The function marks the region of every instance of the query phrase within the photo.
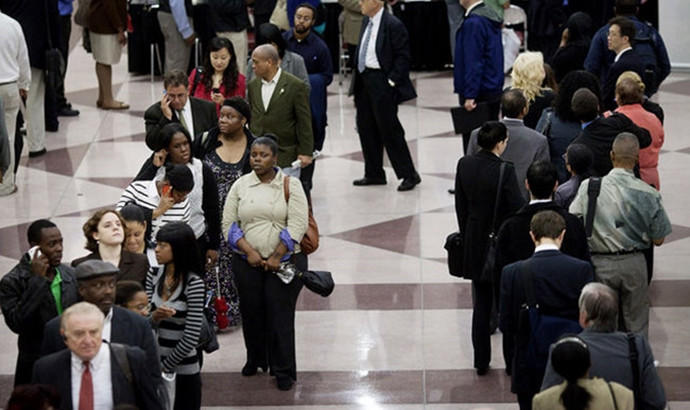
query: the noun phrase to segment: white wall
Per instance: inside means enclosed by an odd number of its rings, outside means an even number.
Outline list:
[[[690,71],[690,0],[659,0],[659,20],[660,32],[663,38],[669,54],[673,70],[686,70]]]

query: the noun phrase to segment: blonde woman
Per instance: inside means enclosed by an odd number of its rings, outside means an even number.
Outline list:
[[[544,68],[544,62],[542,52],[525,52],[518,56],[513,66],[513,70],[511,74],[512,82],[511,88],[516,88],[522,90],[529,103],[529,113],[523,118],[524,125],[530,128],[535,129],[542,112],[546,108],[551,106],[556,96],[555,92],[549,88],[543,88],[542,85],[546,75]]]

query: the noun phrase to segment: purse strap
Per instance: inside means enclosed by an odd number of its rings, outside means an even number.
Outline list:
[[[589,179],[588,190],[588,205],[585,223],[585,229],[586,237],[589,238],[593,235],[593,227],[594,217],[596,210],[597,199],[599,195],[601,187],[601,178],[596,177],[592,177]]]
[[[614,410],[618,410],[618,407],[616,398],[611,385],[610,382],[607,382],[608,387],[612,397],[614,406]]]
[[[51,32],[51,26],[49,20],[49,9],[48,0],[45,0],[44,4],[45,6],[45,10],[46,28],[47,32],[48,48],[50,50],[54,49],[53,48]]]
[[[287,204],[289,201],[290,194],[289,189],[289,176],[285,175],[287,176],[284,176],[283,185],[284,197]]]
[[[497,215],[501,197],[501,193],[502,183],[505,171],[506,162],[501,162],[497,190],[496,195],[496,199],[493,212],[492,225],[491,232],[491,236],[495,235],[496,229],[496,223]]]

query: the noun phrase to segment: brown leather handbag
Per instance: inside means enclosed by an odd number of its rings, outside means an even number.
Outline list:
[[[317,250],[319,245],[319,233],[317,224],[313,215],[311,203],[309,201],[308,214],[308,227],[300,243],[301,252],[308,255]],[[289,176],[284,176],[284,193],[285,201],[289,203]]]

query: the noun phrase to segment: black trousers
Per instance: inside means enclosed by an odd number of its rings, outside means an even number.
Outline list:
[[[488,104],[489,116],[489,121],[494,121],[499,119],[500,103],[502,94],[496,94],[498,95],[479,96],[475,99],[475,103],[480,103],[485,102]],[[471,135],[471,132],[462,134],[463,155],[467,155],[467,150]],[[464,106],[465,100],[464,96],[459,96],[459,102],[460,106]]]
[[[472,280],[473,293],[474,295],[472,321],[472,340],[474,352],[474,367],[478,369],[488,367],[491,360],[491,318],[494,299],[494,287],[492,283],[483,282],[476,280]]]
[[[383,149],[385,148],[398,179],[415,177],[416,171],[405,138],[405,132],[397,116],[398,106],[395,101],[394,90],[383,71],[366,69],[363,73],[358,74],[354,97],[355,103],[357,109],[356,122],[365,162],[365,177],[376,179],[385,179],[385,172],[383,168]]]
[[[189,375],[185,375],[177,374],[175,382],[175,397],[174,410],[197,410],[201,408],[202,387],[200,373]]]
[[[296,301],[302,288],[302,280],[295,279],[288,284],[283,283],[274,273],[265,271],[260,267],[251,267],[242,256],[232,257],[232,268],[235,275],[240,304],[240,309],[245,346],[247,350],[247,363],[260,367],[270,366],[271,374],[279,378],[289,377],[296,381],[295,336],[294,325]],[[300,253],[294,256],[294,262],[300,270],[307,270],[307,256]]]
[[[69,48],[69,42],[71,34],[71,15],[64,16],[60,16],[60,24],[62,36],[62,41],[59,48],[65,63],[65,75],[66,73],[68,64]],[[62,83],[56,90],[56,101],[58,110],[66,107],[67,103],[64,93],[64,83],[65,77],[63,74]]]

